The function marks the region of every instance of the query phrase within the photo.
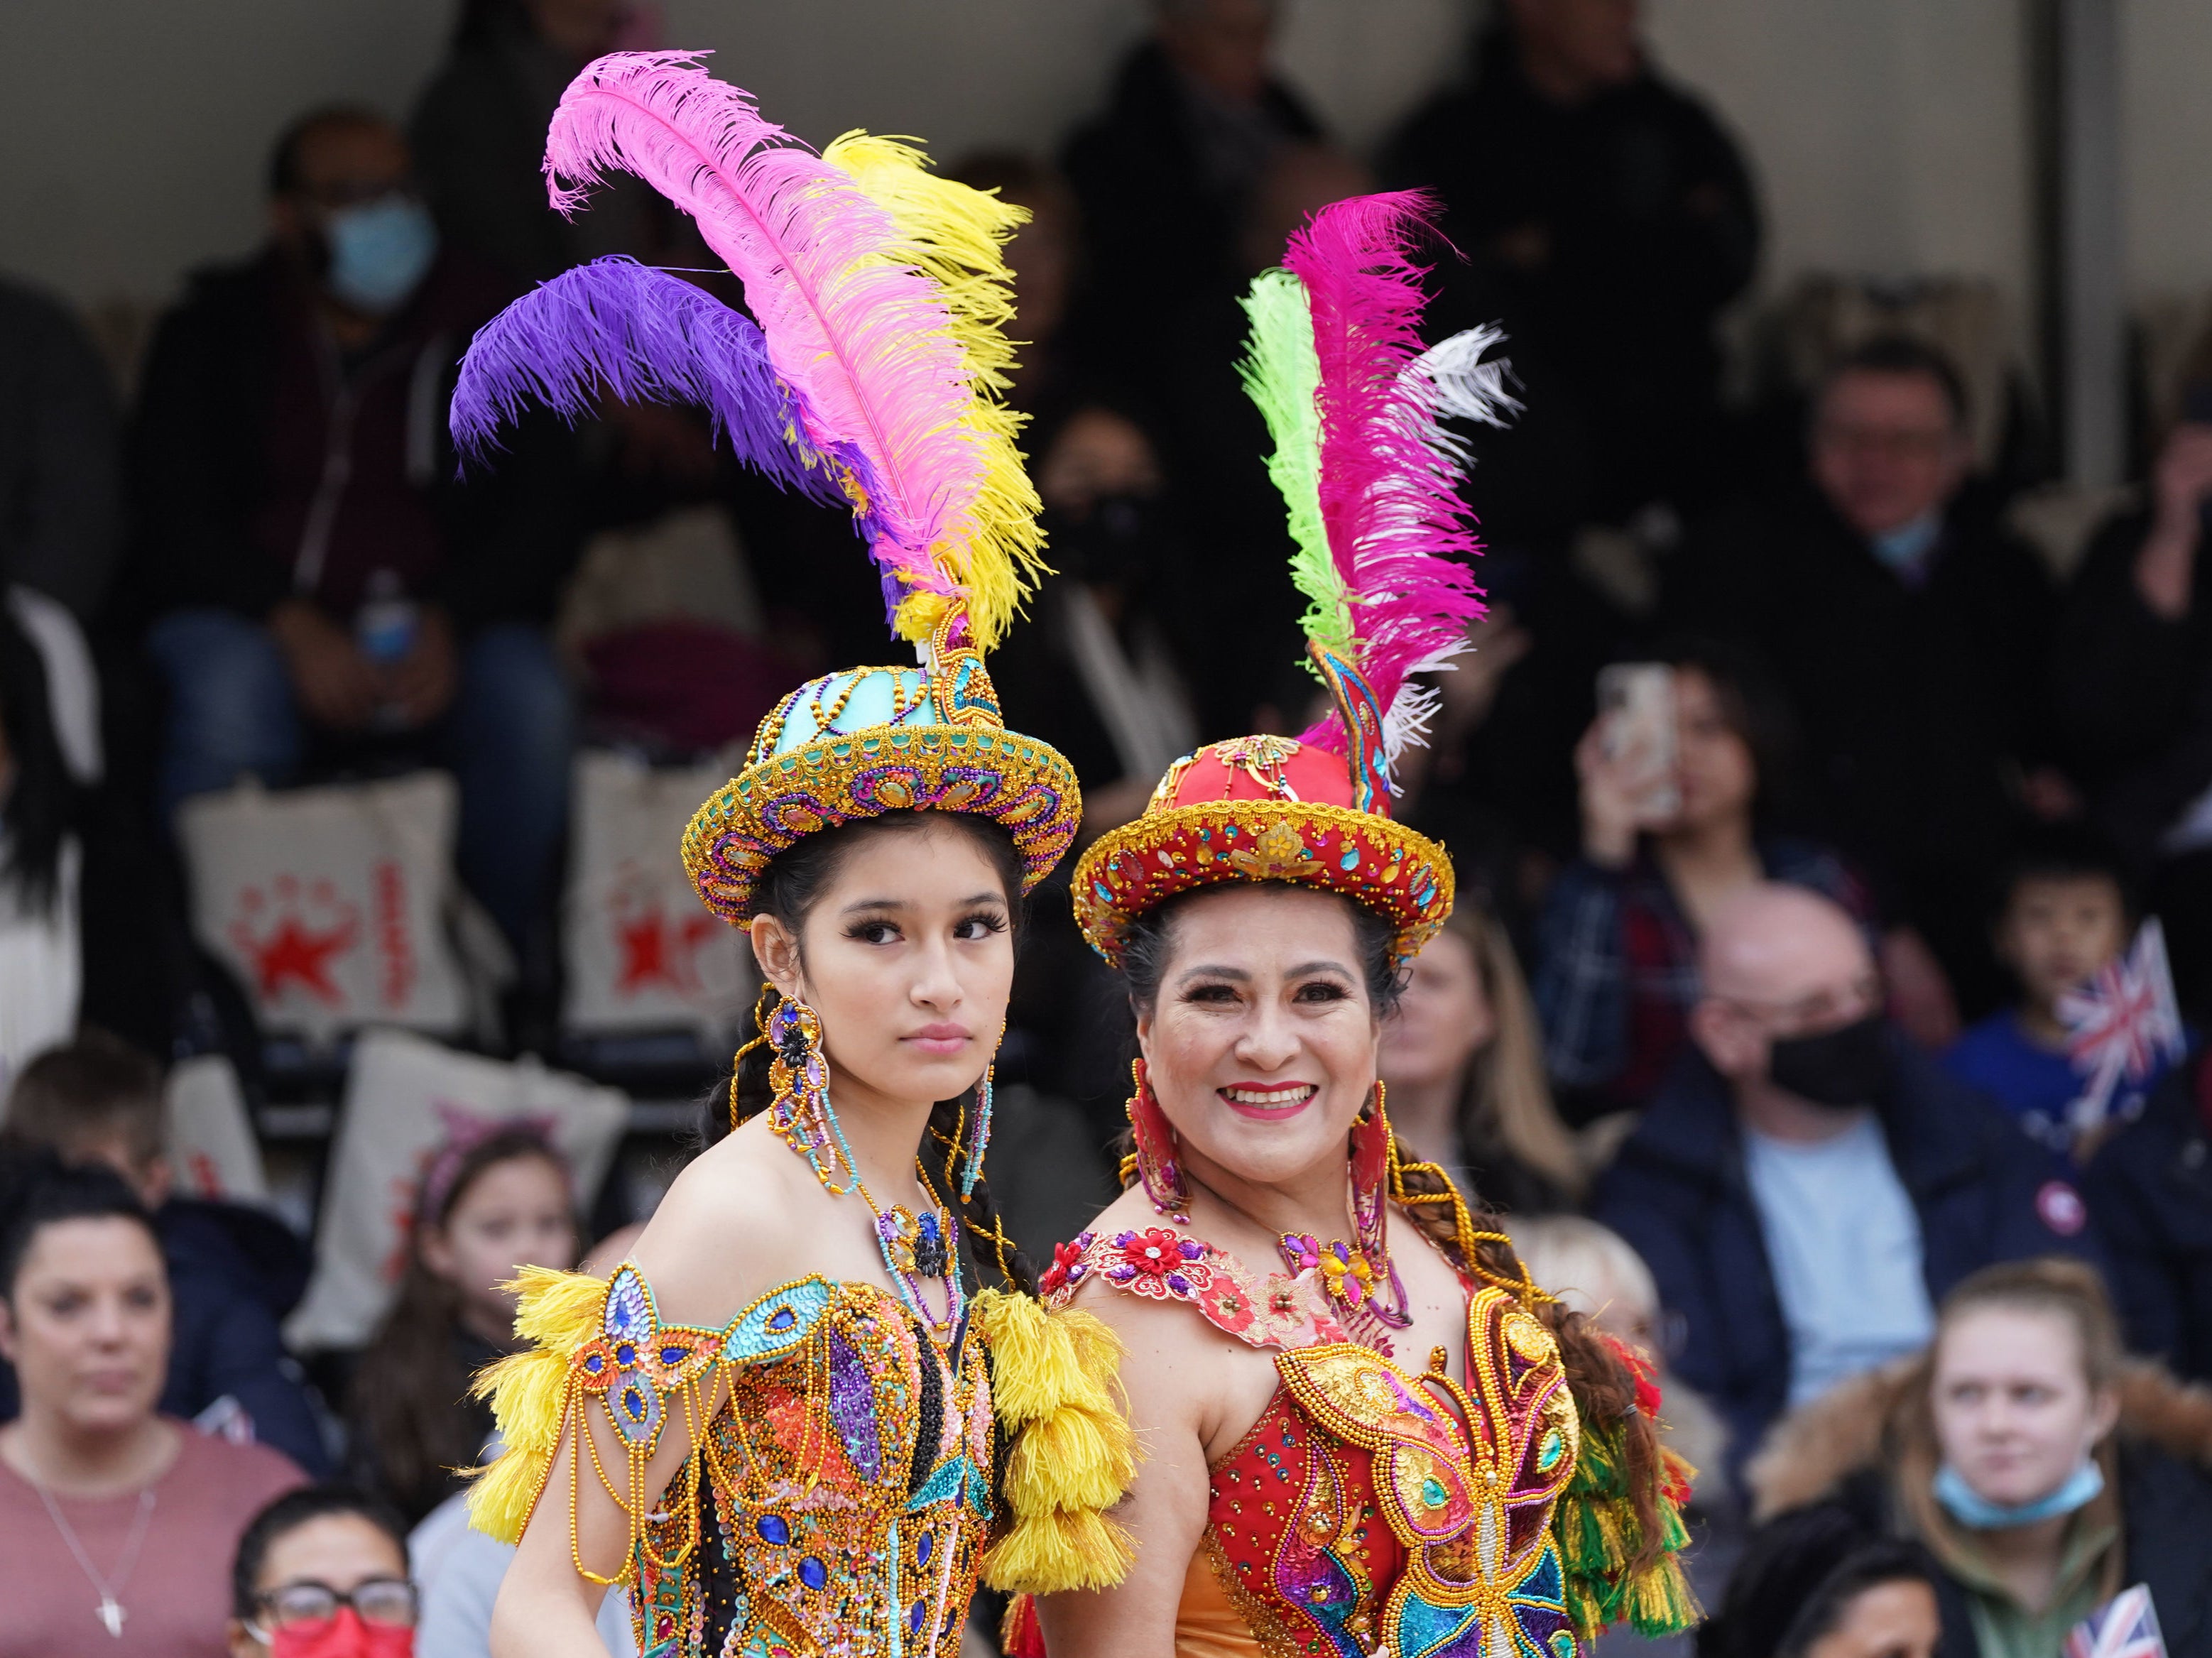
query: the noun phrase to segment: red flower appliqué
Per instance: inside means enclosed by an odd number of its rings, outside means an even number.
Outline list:
[[[1192,1299],[1212,1286],[1212,1271],[1205,1262],[1206,1246],[1169,1229],[1154,1228],[1117,1234],[1111,1240],[1113,1255],[1104,1272],[1112,1281],[1133,1293],[1155,1298]]]
[[[1091,1244],[1093,1235],[1086,1230],[1070,1242],[1054,1245],[1054,1262],[1039,1280],[1040,1295],[1052,1296],[1078,1283],[1086,1270],[1083,1258]]]

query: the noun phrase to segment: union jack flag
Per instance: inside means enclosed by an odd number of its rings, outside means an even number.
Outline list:
[[[2102,1122],[2121,1080],[2142,1083],[2161,1061],[2181,1059],[2186,1047],[2160,923],[2154,916],[2144,921],[2129,950],[2099,970],[2085,986],[2060,998],[2055,1011],[2068,1029],[2067,1050],[2075,1069],[2086,1079],[2083,1092],[2069,1108],[2069,1125],[2079,1133]]]
[[[2126,1589],[2072,1629],[2065,1643],[2066,1658],[2166,1658],[2166,1651],[2148,1587],[2139,1584]]]

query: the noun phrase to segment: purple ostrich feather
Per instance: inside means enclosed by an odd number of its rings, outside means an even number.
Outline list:
[[[770,366],[762,331],[752,320],[678,276],[615,256],[572,269],[515,301],[477,331],[464,356],[449,414],[453,435],[464,458],[479,459],[496,446],[497,433],[532,402],[542,403],[572,422],[595,414],[603,393],[626,400],[684,404],[703,407],[738,458],[779,483],[832,505],[846,501],[832,467],[802,445],[794,401]]]

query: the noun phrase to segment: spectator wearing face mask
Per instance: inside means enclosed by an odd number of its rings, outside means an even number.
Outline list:
[[[1626,1239],[1652,1270],[1666,1311],[1682,1328],[1676,1368],[1728,1420],[1737,1456],[1747,1455],[1774,1418],[1850,1376],[1925,1345],[1936,1299],[1968,1273],[1993,1261],[2084,1246],[2084,1206],[2072,1187],[2050,1178],[2045,1157],[1995,1108],[1942,1072],[1884,1023],[1882,987],[1863,933],[1837,904],[1802,889],[1764,884],[1732,899],[1710,920],[1699,950],[1702,997],[1690,1016],[1692,1043],[1597,1187],[1593,1213]]]
[[[1891,1536],[1917,1540],[1933,1555],[1943,1633],[1938,1658],[2056,1658],[2075,1625],[2130,1584],[2148,1588],[2169,1658],[2212,1655],[2212,1400],[2124,1353],[2111,1305],[2095,1271],[2081,1261],[2045,1258],[1996,1265],[1967,1277],[1942,1300],[1931,1344],[1905,1363],[1862,1378],[1785,1420],[1750,1467],[1748,1478],[1760,1514],[1776,1514],[1810,1503],[1840,1508]]]
[[[269,246],[246,265],[202,273],[157,332],[145,372],[131,453],[143,600],[155,616],[148,641],[169,695],[161,790],[167,806],[253,774],[275,786],[295,780],[307,764],[396,750],[448,766],[460,784],[459,868],[463,879],[519,944],[548,893],[566,811],[571,719],[568,694],[544,627],[579,535],[567,437],[556,425],[526,427],[499,467],[460,482],[444,417],[460,350],[503,297],[500,285],[441,247],[434,222],[413,192],[407,144],[381,116],[342,107],[310,113],[283,136],[271,161]]]
[[[410,1658],[414,1652],[419,1597],[410,1578],[405,1535],[395,1514],[366,1494],[343,1485],[316,1485],[291,1491],[268,1504],[248,1524],[238,1545],[232,1571],[232,1605],[228,1645],[229,1658]]]
[[[2074,803],[2069,784],[2052,766],[2057,747],[2047,679],[2056,605],[2051,584],[2035,553],[2002,528],[1989,491],[1972,487],[1963,383],[1942,354],[1911,340],[1880,337],[1844,356],[1815,398],[1808,476],[1773,497],[1732,510],[1697,528],[1670,562],[1661,606],[1670,623],[1729,637],[1765,653],[1801,719],[1816,802],[1833,837],[1936,952],[1969,1019],[2002,1003],[2007,987],[1990,956],[1983,901],[1989,857],[2030,817],[2062,816]]]

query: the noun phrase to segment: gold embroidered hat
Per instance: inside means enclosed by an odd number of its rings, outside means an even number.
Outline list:
[[[933,809],[974,812],[1008,829],[1024,862],[1024,892],[1043,878],[1066,852],[1080,821],[1080,794],[1071,766],[1048,744],[1006,731],[979,653],[942,638],[933,642],[923,666],[849,669],[811,681],[788,695],[762,722],[743,772],[696,813],[682,841],[685,867],[708,907],[737,925],[747,921],[752,888],[770,859],[809,834],[895,810]]]

